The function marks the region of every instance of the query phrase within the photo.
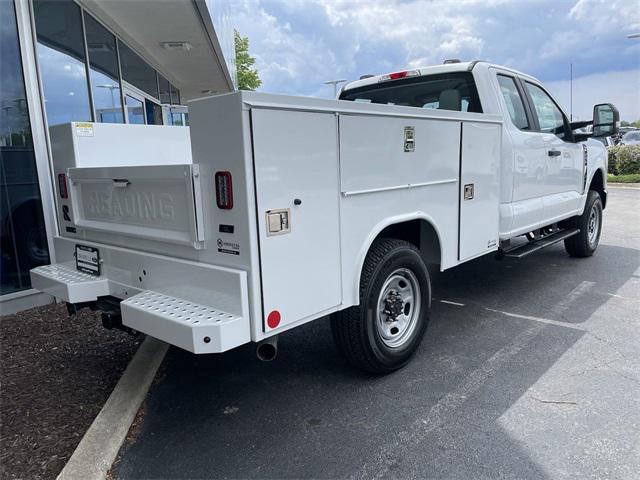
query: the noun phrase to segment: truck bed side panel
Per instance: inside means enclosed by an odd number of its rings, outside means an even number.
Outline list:
[[[402,118],[362,115],[340,115],[341,198],[344,301],[346,305],[357,304],[360,266],[373,239],[387,225],[414,219],[421,219],[431,223],[436,230],[442,251],[442,268],[449,268],[457,263],[457,243],[459,172],[460,122],[435,119]],[[405,131],[407,127],[414,129],[414,148],[405,150]]]

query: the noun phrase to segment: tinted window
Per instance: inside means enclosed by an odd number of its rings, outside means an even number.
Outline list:
[[[502,95],[511,119],[514,125],[521,130],[529,129],[529,125],[527,119],[523,101],[518,91],[514,78],[502,75],[497,76]]]
[[[543,132],[556,134],[560,138],[564,138],[565,134],[565,129],[564,116],[558,107],[545,91],[533,84],[526,82],[525,84],[534,106],[536,116],[538,120],[540,130]]]
[[[170,83],[171,101],[171,103],[175,105],[179,105],[181,102],[180,93],[178,89]]]
[[[0,272],[0,296],[30,287],[29,270],[39,265],[49,263],[48,251],[30,123],[18,39],[16,20],[13,2],[0,1],[0,103],[0,230],[1,237]]]
[[[115,37],[89,15],[85,14],[85,26],[90,69],[91,82],[94,105],[96,113],[96,121],[108,123],[124,123],[119,79],[117,54]]]
[[[152,125],[163,125],[162,118],[162,107],[154,102],[152,102],[145,98],[145,102],[146,116],[147,124]]]
[[[170,89],[170,85],[169,81],[160,74],[158,74],[159,94],[159,99],[162,104],[170,104],[171,102]]]
[[[63,0],[54,2],[43,0],[33,0],[37,38],[37,52],[48,124],[53,125],[75,121],[92,121],[86,73],[83,35],[80,8],[70,0]]]
[[[121,65],[123,79],[138,88],[152,96],[158,99],[159,95],[157,79],[155,70],[150,66],[140,57],[124,44],[118,41]]]
[[[359,102],[386,104],[446,110],[477,112],[481,114],[482,110],[472,74],[465,72],[460,73],[426,76],[386,82],[346,91],[341,94],[341,99]]]

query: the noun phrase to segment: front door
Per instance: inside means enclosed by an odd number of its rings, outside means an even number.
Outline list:
[[[582,191],[584,162],[583,161],[583,146],[573,142],[569,123],[562,111],[547,92],[540,86],[528,81],[524,81],[524,87],[532,106],[532,112],[537,123],[537,128],[545,143],[543,155],[545,159],[544,182],[544,214],[546,219],[554,219],[578,208]]]

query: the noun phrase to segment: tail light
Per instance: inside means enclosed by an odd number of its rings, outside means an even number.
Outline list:
[[[215,173],[216,197],[216,202],[219,209],[233,209],[233,199],[232,176],[230,172],[226,171],[220,171]]]
[[[61,198],[66,199],[68,198],[68,191],[66,174],[64,173],[62,173],[58,174],[59,191]]]

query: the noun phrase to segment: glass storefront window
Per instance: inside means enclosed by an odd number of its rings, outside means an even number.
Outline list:
[[[163,125],[162,118],[162,107],[154,102],[152,102],[147,99],[145,101],[147,124],[152,125]]]
[[[170,89],[170,84],[168,80],[160,74],[158,74],[159,94],[159,99],[162,104],[171,104]]]
[[[179,105],[181,103],[180,100],[180,93],[178,89],[170,83],[171,100],[171,104],[175,105]]]
[[[0,265],[0,296],[30,288],[29,270],[39,265],[49,263],[49,258],[32,137],[28,106],[26,97],[14,6],[13,2],[0,1],[0,96],[0,230],[1,242]]]
[[[118,41],[122,74],[123,79],[141,90],[154,97],[159,99],[158,85],[156,71],[126,45],[120,41]]]
[[[133,124],[145,124],[145,114],[144,105],[142,101],[129,95],[125,95],[125,100],[128,119],[128,123]]]
[[[89,15],[85,13],[84,16],[86,37],[89,60],[91,84],[94,105],[97,122],[110,123],[124,123],[118,66],[118,61],[115,37]]]
[[[80,8],[70,0],[51,1],[43,0],[33,0],[37,37],[37,50],[38,62],[42,79],[45,106],[49,126],[75,121],[91,121],[92,117],[87,85],[84,44]]]

